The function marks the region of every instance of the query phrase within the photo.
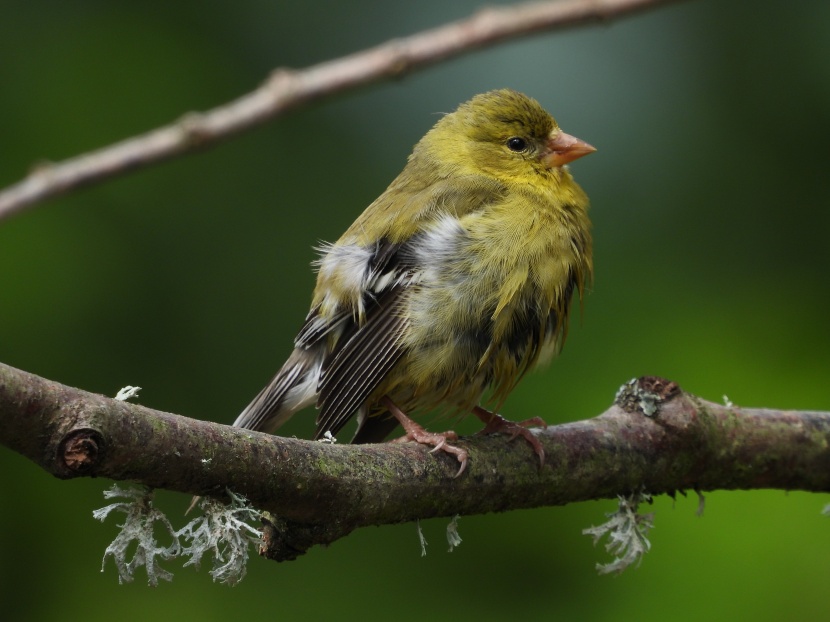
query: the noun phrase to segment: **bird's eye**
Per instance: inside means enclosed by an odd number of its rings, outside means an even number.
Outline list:
[[[511,151],[518,152],[522,152],[527,148],[527,144],[526,140],[520,137],[513,137],[509,138],[506,144]]]

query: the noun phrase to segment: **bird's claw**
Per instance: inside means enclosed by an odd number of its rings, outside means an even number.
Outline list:
[[[468,452],[447,442],[458,440],[458,435],[453,431],[434,433],[429,432],[402,412],[388,397],[384,397],[383,402],[390,412],[398,421],[405,430],[405,435],[395,441],[402,441],[407,440],[434,446],[430,453],[441,451],[455,456],[460,463],[460,467],[454,477],[458,477],[465,471],[468,460]]]
[[[510,442],[520,435],[530,444],[539,459],[541,469],[545,463],[545,452],[541,443],[535,435],[527,428],[532,426],[539,427],[546,427],[546,423],[541,417],[535,417],[518,422],[510,421],[499,415],[480,407],[476,407],[472,410],[476,416],[485,423],[485,427],[477,433],[481,435],[492,434],[508,434]]]

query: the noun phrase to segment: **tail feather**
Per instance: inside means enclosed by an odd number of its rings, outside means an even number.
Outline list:
[[[242,428],[270,433],[274,432],[281,426],[297,411],[316,402],[322,360],[307,350],[296,349],[281,369],[240,414],[233,425]]]

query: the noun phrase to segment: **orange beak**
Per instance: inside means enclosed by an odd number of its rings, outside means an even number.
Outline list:
[[[589,154],[595,152],[596,148],[584,141],[565,133],[560,130],[555,130],[551,134],[547,142],[547,150],[541,158],[542,163],[549,168],[560,167],[579,158]]]

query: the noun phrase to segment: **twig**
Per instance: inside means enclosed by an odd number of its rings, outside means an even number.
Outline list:
[[[278,69],[257,89],[227,104],[202,113],[189,113],[174,123],[112,145],[56,163],[41,165],[24,179],[0,192],[0,221],[38,203],[76,189],[203,148],[207,148],[235,134],[282,115],[303,104],[364,85],[402,75],[457,56],[513,38],[556,29],[604,21],[663,5],[676,0],[562,0],[483,9],[469,18],[404,38],[395,39],[373,48],[301,70]]]

